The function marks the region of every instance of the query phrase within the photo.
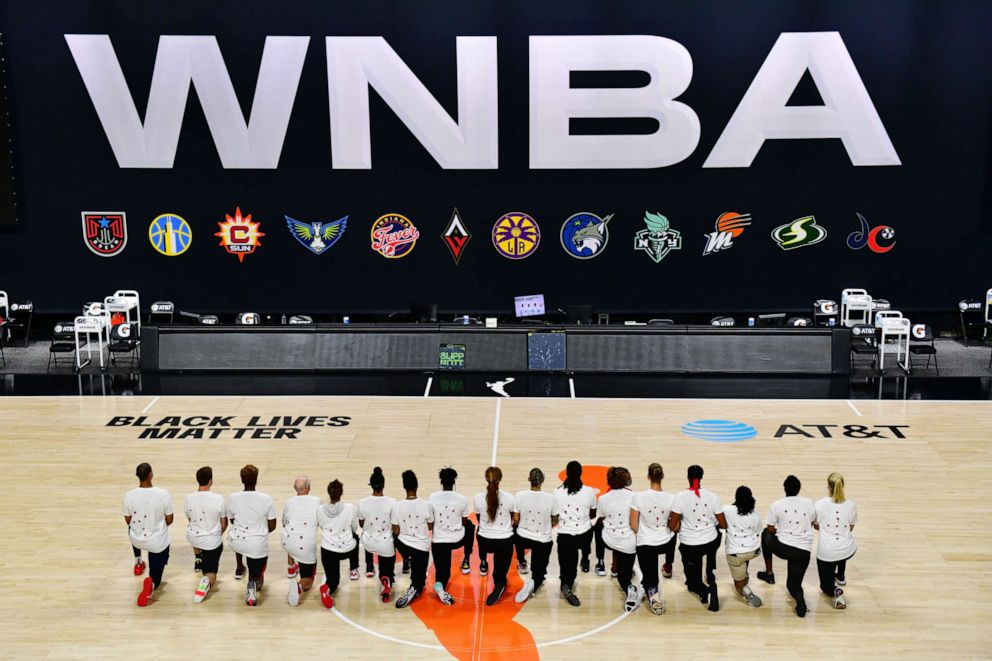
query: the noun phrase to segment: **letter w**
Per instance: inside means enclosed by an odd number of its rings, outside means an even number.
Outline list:
[[[278,164],[310,37],[266,37],[249,120],[247,125],[215,36],[160,36],[145,117],[142,124],[117,57],[108,35],[66,34],[65,38],[118,162],[120,168],[172,168],[191,82],[194,86],[224,168],[248,168],[275,169]]]

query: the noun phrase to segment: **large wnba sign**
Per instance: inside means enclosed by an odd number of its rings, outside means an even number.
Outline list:
[[[692,83],[693,62],[689,51],[675,40],[653,35],[611,35],[607,36],[529,36],[529,151],[531,169],[660,168],[682,162],[697,149],[701,131],[697,113],[678,99]],[[144,121],[140,118],[109,35],[66,34],[67,43],[120,168],[172,168],[175,157],[191,83],[196,92],[224,169],[272,169],[278,166],[311,37],[267,36],[248,119],[244,116],[215,36],[160,36]],[[373,88],[443,169],[498,169],[497,37],[456,37],[457,122],[448,114],[422,82],[382,37],[325,37],[332,169],[368,169],[372,168],[369,88]],[[707,168],[749,167],[766,140],[840,139],[853,166],[900,165],[900,160],[839,32],[786,32],[779,35],[702,167]],[[653,133],[632,135],[572,135],[569,130],[570,118],[652,118],[659,126]],[[647,72],[650,81],[640,88],[571,88],[570,71],[632,71]],[[825,104],[794,107],[787,102],[807,70]]]

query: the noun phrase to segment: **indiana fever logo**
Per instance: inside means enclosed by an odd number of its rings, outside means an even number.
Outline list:
[[[420,233],[412,222],[402,214],[384,214],[373,223],[371,231],[371,249],[388,259],[402,258],[412,252]]]
[[[857,213],[860,223],[860,230],[849,234],[847,238],[847,246],[853,250],[859,250],[866,246],[873,252],[881,254],[889,252],[895,246],[895,229],[887,225],[881,225],[871,228],[867,220],[861,214]]]

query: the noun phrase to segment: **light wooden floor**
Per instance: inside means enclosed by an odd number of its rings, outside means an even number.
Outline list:
[[[890,658],[986,657],[992,648],[992,548],[990,544],[992,476],[992,407],[989,403],[718,400],[605,400],[279,397],[71,398],[0,398],[0,492],[4,493],[0,545],[0,655],[9,658],[302,658],[315,656],[489,659],[576,658],[807,658],[811,657]],[[508,598],[495,609],[478,605],[486,593],[477,576],[454,578],[453,589],[460,603],[446,611],[429,594],[405,612],[376,602],[370,578],[342,585],[336,612],[325,611],[312,593],[298,610],[289,608],[278,532],[271,535],[268,579],[259,608],[243,606],[243,583],[233,581],[233,555],[224,552],[219,589],[198,606],[190,601],[196,581],[181,510],[184,494],[195,489],[194,471],[203,464],[214,467],[216,490],[224,494],[239,489],[238,468],[249,461],[261,467],[259,488],[273,495],[280,510],[298,473],[311,475],[318,495],[332,477],[344,481],[346,501],[364,497],[370,467],[381,464],[387,476],[387,494],[400,496],[400,471],[415,468],[425,495],[435,488],[437,468],[450,464],[461,472],[459,490],[470,496],[483,488],[482,474],[494,452],[510,491],[524,488],[528,469],[541,465],[551,482],[569,458],[591,465],[626,464],[642,489],[647,463],[659,460],[667,471],[666,489],[681,490],[686,466],[697,462],[706,468],[705,485],[730,502],[739,483],[753,488],[763,517],[788,472],[801,477],[807,497],[823,496],[827,473],[840,470],[861,513],[856,532],[861,548],[848,567],[848,611],[835,611],[817,596],[815,561],[805,579],[810,612],[804,621],[793,616],[779,562],[779,585],[754,584],[766,605],[757,611],[734,599],[722,553],[718,570],[724,608],[711,614],[684,590],[679,560],[674,580],[663,581],[670,613],[658,618],[643,608],[623,619],[621,594],[610,579],[581,574],[577,589],[584,606],[574,610],[558,598],[556,579],[520,609]],[[121,494],[135,484],[133,469],[141,460],[153,464],[157,484],[172,491],[177,512],[172,531],[172,557],[158,601],[143,610],[134,605],[140,581],[131,574],[132,557],[120,511]],[[236,415],[241,423],[253,415],[351,415],[349,427],[307,429],[299,440],[137,440],[138,429],[105,427],[111,416],[143,414],[155,419],[169,415]],[[908,424],[907,439],[772,437],[780,424]],[[682,423],[709,418],[741,420],[757,427],[757,438],[734,444],[705,442],[681,435]]]

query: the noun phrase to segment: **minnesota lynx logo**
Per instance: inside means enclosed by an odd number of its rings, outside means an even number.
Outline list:
[[[704,256],[733,247],[733,240],[743,234],[745,228],[751,224],[751,214],[740,214],[736,212],[725,212],[718,217],[715,223],[715,231],[704,235],[707,241],[702,254]]]

